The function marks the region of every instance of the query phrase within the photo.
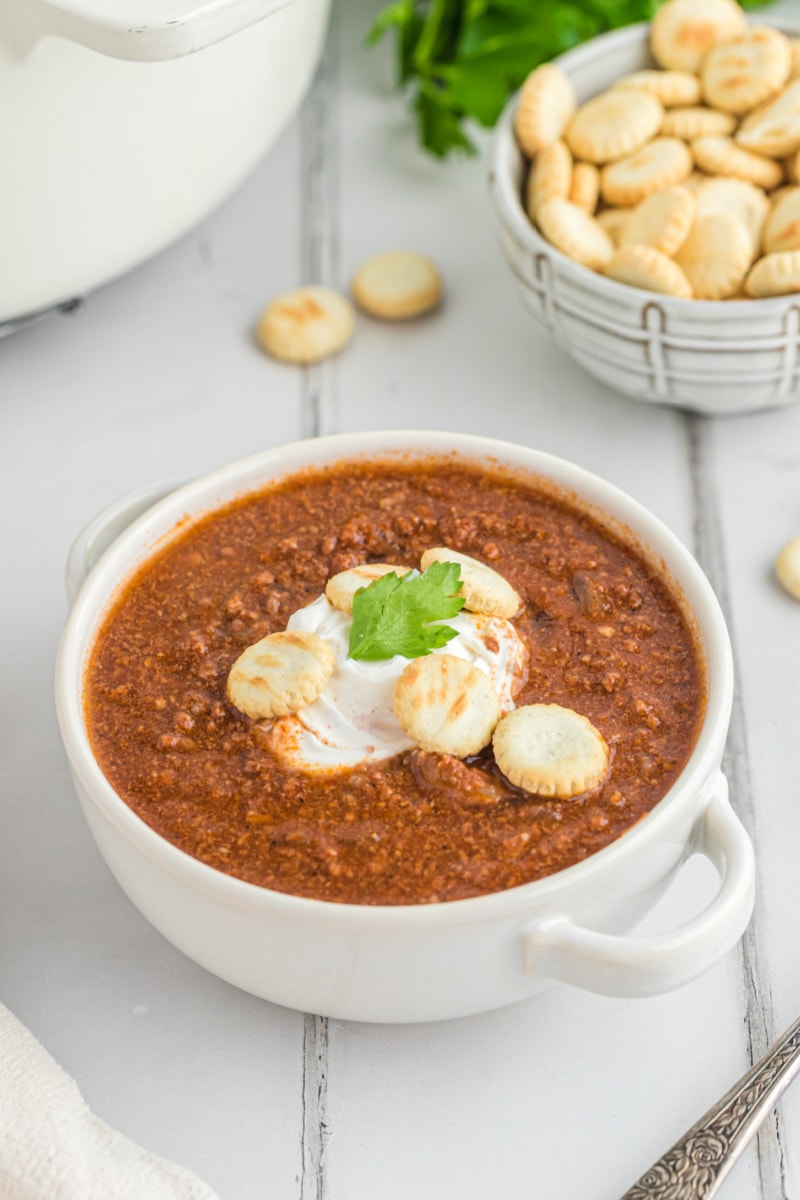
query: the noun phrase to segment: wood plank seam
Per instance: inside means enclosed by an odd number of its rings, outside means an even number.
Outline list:
[[[338,286],[339,265],[337,159],[335,44],[332,31],[301,114],[302,282]],[[325,361],[304,368],[302,432],[305,437],[321,436],[336,431],[336,409],[335,364]]]
[[[693,550],[710,581],[728,621],[733,647],[736,686],[729,735],[722,765],[729,782],[731,801],[758,851],[758,825],[754,803],[746,721],[740,691],[737,647],[733,625],[728,574],[718,496],[713,480],[712,424],[704,418],[686,412],[683,416],[692,496]],[[764,940],[762,935],[763,911],[757,897],[755,912],[740,944],[740,965],[743,988],[744,1020],[747,1054],[751,1065],[762,1056],[775,1038],[774,1003],[769,967],[761,950]],[[779,1105],[757,1135],[757,1156],[760,1200],[788,1200],[786,1169],[784,1119]]]
[[[336,196],[335,69],[333,41],[329,35],[328,44],[301,112],[300,123],[301,149],[301,174],[300,187],[302,208],[301,247],[303,282],[333,286],[337,283],[339,250]],[[307,1013],[304,1018],[302,1081],[301,1167],[299,1200],[326,1200],[325,1151],[330,1132],[327,1114],[328,1054],[329,1026],[327,1018]],[[335,371],[332,364],[325,362],[304,368],[302,431],[304,437],[318,437],[335,429]]]
[[[302,1108],[302,1147],[300,1187],[300,1200],[325,1200],[327,1193],[325,1170],[325,1152],[330,1130],[327,1114],[328,1054],[329,1024],[327,1018],[307,1013],[304,1018]]]

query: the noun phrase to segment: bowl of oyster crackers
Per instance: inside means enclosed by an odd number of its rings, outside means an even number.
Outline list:
[[[603,35],[534,70],[502,115],[490,153],[490,189],[505,254],[527,308],[565,352],[614,390],[636,398],[710,414],[742,413],[790,403],[800,391],[800,27],[750,22],[735,0],[666,0],[652,21]]]

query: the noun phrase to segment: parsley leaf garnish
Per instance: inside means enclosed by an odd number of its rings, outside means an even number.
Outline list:
[[[464,599],[455,595],[461,587],[460,569],[457,563],[434,562],[421,574],[415,572],[400,577],[394,572],[381,576],[368,586],[356,592],[353,602],[353,617],[349,642],[349,657],[356,660],[377,661],[401,655],[411,659],[427,655],[430,651],[445,646],[458,632],[448,625],[432,624],[455,616],[464,605]]]
[[[453,152],[473,155],[477,148],[470,135],[470,124],[492,127],[509,96],[536,66],[591,37],[611,29],[651,18],[663,0],[394,0],[380,13],[366,40],[373,44],[392,30],[396,40],[396,71],[398,87],[410,89],[421,143],[434,156],[444,158]],[[758,7],[764,0],[741,0],[746,8]]]

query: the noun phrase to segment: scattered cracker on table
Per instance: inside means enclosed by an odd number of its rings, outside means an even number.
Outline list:
[[[404,669],[396,683],[393,694],[393,711],[405,733],[419,746],[426,750],[463,758],[477,753],[489,743],[500,716],[499,698],[488,676],[475,666],[465,660],[446,653],[435,653],[413,660]]]
[[[534,704],[515,709],[499,720],[492,740],[496,762],[505,776],[515,785],[535,794],[567,798],[579,795],[598,786],[608,770],[609,750],[600,733],[587,718],[570,709],[552,704]]]
[[[419,316],[435,308],[442,299],[442,282],[438,271],[429,259],[417,253],[406,251],[394,251],[380,254],[366,261],[355,274],[351,284],[351,292],[359,308],[370,315],[387,320],[405,320]]]
[[[521,606],[520,596],[504,576],[484,563],[470,556],[443,546],[426,549],[421,557],[421,567],[424,572],[433,562],[455,563],[460,567],[461,587],[457,595],[464,597],[464,607],[469,611],[495,617],[510,618],[516,615]]]
[[[726,41],[747,29],[745,17],[739,5],[733,0],[670,0],[655,13],[651,28],[651,47],[654,57],[662,68],[698,72],[704,56],[713,46]]]
[[[325,595],[331,605],[344,613],[352,613],[354,596],[357,591],[367,587],[377,579],[393,572],[399,576],[407,574],[412,568],[395,564],[377,563],[367,563],[338,573],[329,579],[325,588]]]
[[[561,137],[567,124],[578,106],[572,81],[557,68],[549,64],[543,64],[534,70],[528,77],[522,89],[515,116],[515,131],[519,145],[529,157],[533,157],[543,148]]]
[[[314,633],[289,630],[269,635],[247,648],[234,663],[228,675],[226,693],[230,703],[249,718],[262,719],[284,716],[297,712],[317,699],[333,672],[335,665],[335,654],[329,642]]]
[[[779,554],[775,564],[775,573],[782,587],[795,599],[800,600],[800,535],[785,545]]]
[[[257,329],[258,340],[264,350],[272,356],[283,361],[301,364],[316,362],[340,351],[350,339],[354,325],[353,309],[347,299],[331,289],[314,284],[281,295],[271,302],[260,318]]]

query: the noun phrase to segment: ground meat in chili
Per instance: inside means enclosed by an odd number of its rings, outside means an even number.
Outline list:
[[[91,744],[104,773],[127,804],[159,834],[212,867],[265,887],[319,899],[364,904],[404,904],[446,901],[509,888],[568,867],[613,841],[652,808],[676,779],[694,746],[705,706],[704,667],[675,593],[632,546],[541,485],[444,459],[410,464],[378,463],[305,472],[200,520],[147,562],[127,585],[99,631],[85,677],[85,713]],[[571,800],[547,799],[512,788],[494,765],[490,749],[468,762],[414,750],[326,778],[298,773],[283,767],[269,751],[267,726],[240,715],[225,699],[226,673],[245,646],[284,627],[290,614],[319,595],[331,574],[367,561],[417,562],[424,548],[443,544],[485,561],[508,578],[525,602],[514,624],[530,650],[528,677],[516,703],[551,702],[571,707],[591,719],[612,748],[611,768],[602,788]]]

